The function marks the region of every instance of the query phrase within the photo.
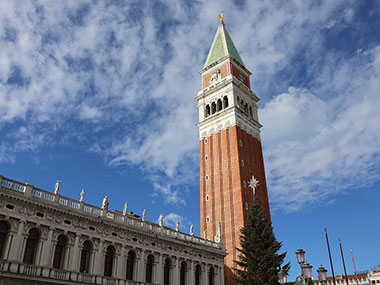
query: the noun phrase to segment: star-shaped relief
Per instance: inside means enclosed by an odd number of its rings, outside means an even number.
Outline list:
[[[252,188],[254,196],[255,194],[255,190],[259,183],[259,182],[252,174],[252,177],[249,182],[248,187]]]

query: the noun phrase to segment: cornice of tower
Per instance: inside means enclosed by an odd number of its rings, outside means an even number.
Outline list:
[[[205,98],[209,95],[214,93],[230,84],[233,89],[233,86],[237,87],[240,89],[252,98],[256,103],[260,101],[255,92],[253,91],[248,87],[232,75],[228,75],[228,76],[219,80],[205,88],[199,91],[197,96],[195,96],[195,99],[198,100]]]

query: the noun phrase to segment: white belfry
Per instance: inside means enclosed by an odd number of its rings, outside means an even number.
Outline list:
[[[259,181],[253,176],[255,175],[252,175],[251,179],[250,179],[248,187],[252,188],[253,194],[254,196],[255,194],[255,190],[258,185],[259,185]]]

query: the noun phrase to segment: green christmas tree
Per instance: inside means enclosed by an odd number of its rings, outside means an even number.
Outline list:
[[[246,225],[241,229],[240,244],[241,248],[236,248],[240,252],[238,261],[234,261],[238,268],[234,268],[237,283],[248,285],[279,284],[278,278],[278,274],[287,252],[280,254],[278,252],[283,244],[277,241],[274,235],[272,226],[269,224],[267,219],[263,216],[261,208],[257,201],[256,197],[254,197]],[[287,273],[291,265],[288,263],[282,267]]]

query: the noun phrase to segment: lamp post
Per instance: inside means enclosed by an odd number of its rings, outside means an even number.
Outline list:
[[[280,284],[286,284],[287,282],[287,274],[286,272],[282,267],[279,272],[279,276]]]
[[[321,284],[327,284],[327,269],[326,269],[321,265],[317,271],[318,273],[318,278]]]
[[[305,259],[305,251],[300,248],[295,252],[297,259],[297,260],[300,265],[302,272],[296,279],[295,285],[312,285],[312,267]]]

